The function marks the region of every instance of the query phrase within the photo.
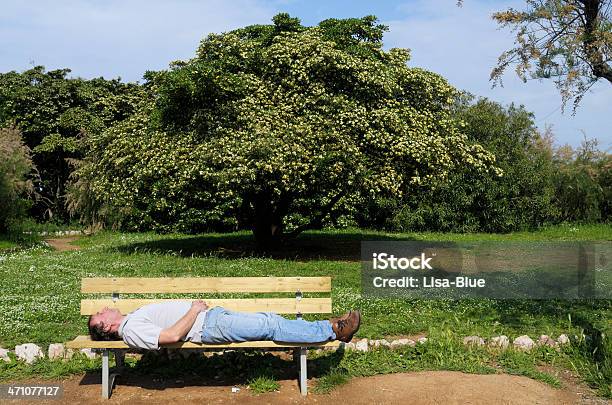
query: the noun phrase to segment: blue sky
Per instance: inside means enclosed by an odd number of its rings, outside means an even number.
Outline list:
[[[411,48],[411,65],[425,68],[443,75],[456,87],[506,104],[512,102],[522,104],[535,113],[536,124],[541,128],[551,124],[558,144],[579,145],[584,136],[598,139],[602,149],[612,148],[612,85],[602,81],[585,97],[575,117],[571,115],[571,107],[562,115],[560,98],[552,82],[530,81],[525,85],[510,72],[504,77],[504,87],[490,88],[489,73],[499,54],[513,44],[512,34],[506,30],[499,30],[490,17],[493,11],[510,7],[521,8],[524,1],[464,0],[464,7],[456,7],[456,0],[374,1],[266,0],[176,0],[65,0],[43,1],[3,0],[0,15],[0,71],[21,70],[40,64],[50,69],[70,67],[73,75],[88,78],[103,76],[107,78],[119,77],[130,82],[140,80],[144,71],[165,69],[170,61],[191,58],[200,40],[210,32],[220,32],[251,24],[268,23],[277,12],[287,12],[301,19],[304,24],[313,25],[326,18],[360,17],[373,14],[391,28],[385,37],[385,48],[398,47]]]

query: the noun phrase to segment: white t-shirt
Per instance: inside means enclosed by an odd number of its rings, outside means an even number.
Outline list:
[[[133,348],[154,349],[159,349],[159,337],[162,330],[172,326],[187,313],[191,306],[191,302],[185,301],[173,301],[146,305],[127,315],[120,325],[118,331],[119,335],[127,345]],[[184,341],[201,342],[201,333],[204,323],[206,312],[201,312],[198,315],[191,329],[181,340]]]

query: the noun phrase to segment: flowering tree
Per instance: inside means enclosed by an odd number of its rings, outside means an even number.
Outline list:
[[[400,194],[410,185],[434,185],[460,164],[490,170],[494,157],[478,145],[470,145],[449,112],[457,91],[438,75],[420,69],[407,67],[409,52],[404,49],[381,50],[384,26],[376,25],[376,18],[324,21],[316,27],[304,27],[296,20],[280,14],[270,26],[253,26],[222,34],[211,34],[202,41],[194,59],[174,63],[168,71],[147,74],[151,91],[150,100],[131,118],[91,140],[90,164],[80,169],[79,176],[91,179],[92,191],[112,213],[122,212],[120,223],[132,228],[188,231],[192,232],[218,226],[251,227],[258,242],[265,247],[277,239],[319,226],[327,214],[342,201],[358,193],[367,195]]]

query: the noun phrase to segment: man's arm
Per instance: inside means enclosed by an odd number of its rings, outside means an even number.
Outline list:
[[[161,331],[158,342],[160,345],[165,344],[175,343],[181,340],[189,331],[192,328],[199,313],[208,309],[207,304],[201,300],[193,302],[191,307],[187,313],[172,326]]]

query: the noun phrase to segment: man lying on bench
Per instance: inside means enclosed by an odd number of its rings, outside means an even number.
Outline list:
[[[289,320],[270,312],[247,313],[227,310],[222,307],[214,307],[210,309],[204,301],[175,301],[146,305],[125,316],[121,314],[119,310],[106,307],[89,318],[89,329],[92,340],[122,340],[131,348],[158,349],[160,345],[175,343],[179,341],[189,341],[197,343],[224,343],[267,340],[291,343],[315,343],[336,340],[349,342],[360,325],[360,311],[349,311],[343,316],[322,321]]]

